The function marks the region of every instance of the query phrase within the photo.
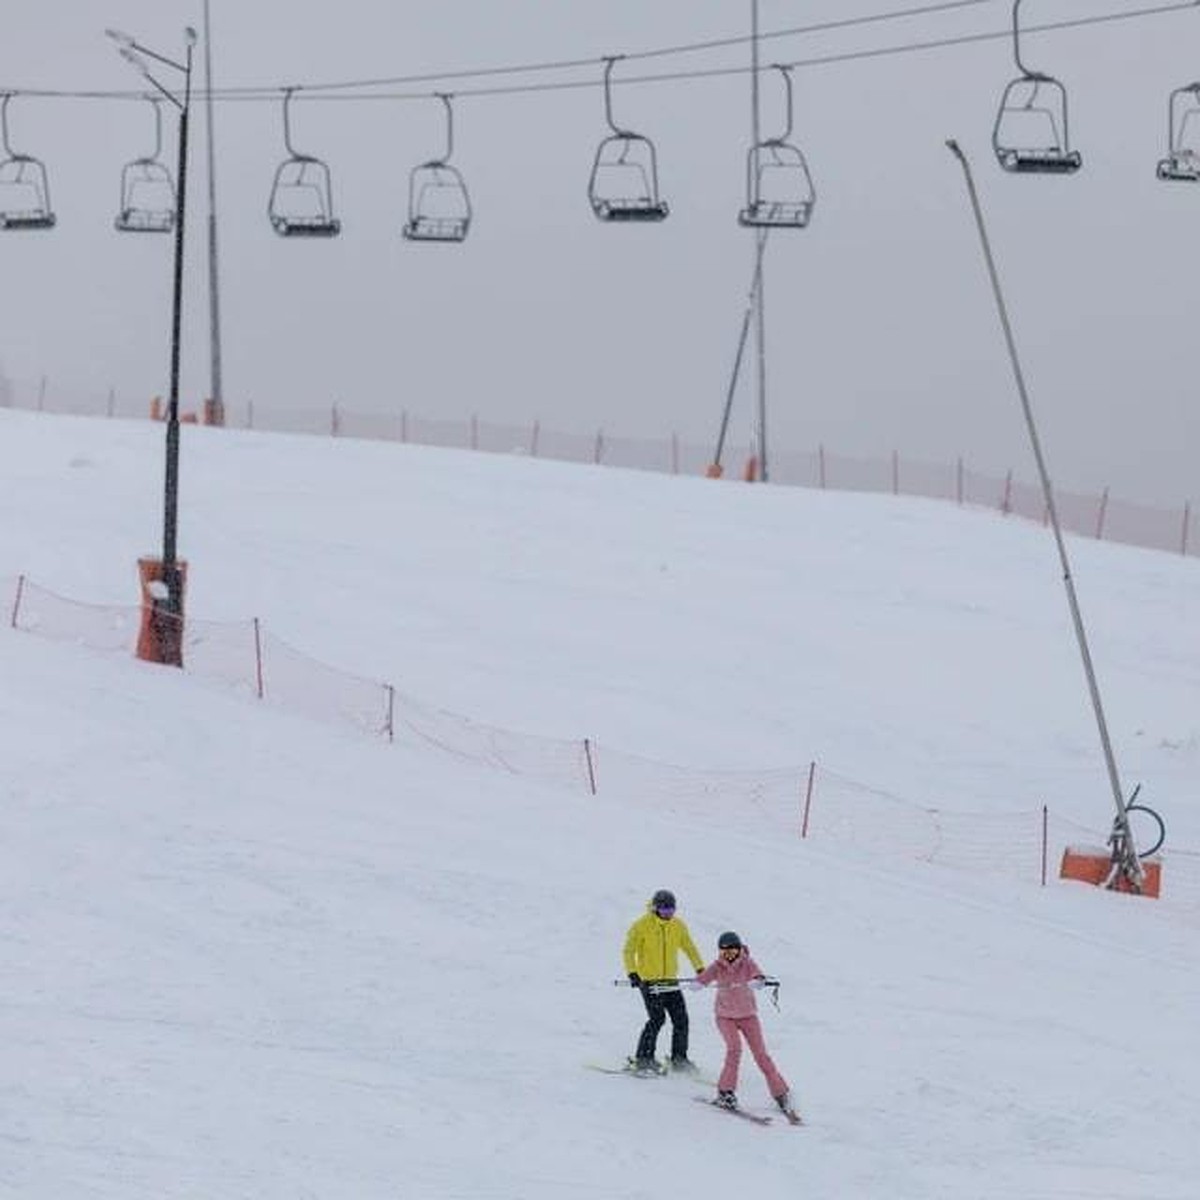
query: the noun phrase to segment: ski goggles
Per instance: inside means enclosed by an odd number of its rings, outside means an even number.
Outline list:
[[[676,909],[674,905],[660,905],[655,907],[656,914],[665,917],[672,917]]]

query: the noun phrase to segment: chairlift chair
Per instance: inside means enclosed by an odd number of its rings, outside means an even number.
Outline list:
[[[659,194],[656,149],[648,138],[617,126],[613,121],[611,97],[611,74],[616,57],[605,58],[604,90],[606,119],[612,133],[601,141],[597,149],[589,181],[588,194],[592,210],[598,219],[608,222],[656,222],[667,218],[669,207]]]
[[[32,230],[51,229],[56,223],[56,217],[51,207],[47,173],[42,162],[31,156],[14,151],[10,145],[7,118],[7,107],[14,93],[5,93],[0,101],[0,141],[5,156],[0,161],[0,230]]]
[[[1200,83],[1193,83],[1176,89],[1171,94],[1169,104],[1168,154],[1157,163],[1157,178],[1165,181],[1200,182],[1200,152],[1194,136],[1189,140],[1189,127],[1200,115]],[[1186,107],[1179,108],[1180,101],[1190,101]]]
[[[333,214],[331,173],[325,162],[313,156],[297,152],[291,143],[289,107],[294,87],[284,90],[284,142],[289,155],[277,168],[269,198],[268,213],[272,227],[279,236],[310,238],[337,236],[341,231],[341,223]]]
[[[421,164],[411,170],[409,184],[408,219],[402,230],[403,236],[410,241],[459,243],[466,239],[472,215],[468,192],[460,172],[448,162],[453,153],[453,117],[450,94],[437,93],[445,106],[447,122],[447,147],[444,156]]]
[[[1021,60],[1019,36],[1019,9],[1021,0],[1013,0],[1013,48],[1016,65],[1021,74],[1006,86],[995,120],[992,137],[993,148],[1000,166],[1006,171],[1022,174],[1072,174],[1082,166],[1081,155],[1070,148],[1067,93],[1061,82],[1048,74],[1030,71]]]
[[[785,81],[787,100],[787,127],[781,136],[760,142],[750,148],[747,158],[747,186],[746,205],[739,211],[738,220],[742,226],[761,228],[796,229],[807,227],[815,205],[815,190],[805,158],[799,149],[789,141],[793,127],[793,94],[789,68],[776,63]]]
[[[175,225],[176,193],[170,172],[159,159],[162,146],[162,131],[160,102],[156,96],[146,96],[147,100],[155,107],[156,142],[153,154],[133,160],[123,168],[121,180],[121,205],[113,224],[119,232],[170,233]]]

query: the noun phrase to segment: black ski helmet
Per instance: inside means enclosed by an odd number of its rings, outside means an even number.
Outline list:
[[[740,949],[744,946],[739,936],[736,932],[728,931],[721,934],[718,939],[718,949],[723,950],[733,948]]]
[[[650,903],[654,909],[664,908],[668,908],[672,909],[676,908],[676,899],[674,893],[666,889],[659,889],[654,894]]]

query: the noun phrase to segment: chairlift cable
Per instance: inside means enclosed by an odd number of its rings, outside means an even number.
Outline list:
[[[312,101],[428,100],[429,92],[352,92],[356,88],[511,74],[531,74],[543,71],[594,68],[598,58],[579,59],[398,77],[391,80],[366,80],[327,84],[316,83],[302,85]],[[797,59],[780,64],[794,69],[831,65],[1012,38],[1011,27],[1001,31],[972,33]],[[1170,3],[1148,5],[1126,12],[1072,18],[1021,27],[1023,36],[1130,20],[1200,7],[1200,0],[1174,0]],[[761,39],[783,38],[916,15],[923,15],[991,0],[956,0],[952,3],[896,11],[891,13],[763,33]],[[486,97],[594,88],[594,78],[459,89],[455,96]],[[88,89],[0,88],[14,95],[36,98],[134,100],[143,98],[144,91]],[[684,81],[744,75],[750,68],[742,66],[625,76],[622,85]],[[212,89],[212,99],[234,102],[276,101],[281,89],[278,85]],[[627,53],[624,57],[632,61],[725,47],[747,41],[744,37]],[[336,95],[330,91],[343,91],[350,94]]]
[[[333,90],[430,82],[442,79],[478,78],[508,74],[529,74],[546,71],[578,69],[593,66],[596,60],[592,57],[583,59],[568,59],[531,64],[413,75],[367,80],[334,82],[310,85],[315,90]],[[918,16],[924,16],[991,3],[996,0],[942,0],[942,2],[878,14],[833,20],[761,33],[756,36],[758,41],[774,40],[832,31]],[[631,60],[641,60],[743,46],[753,41],[753,35],[737,35],[728,37],[630,52],[619,57]]]

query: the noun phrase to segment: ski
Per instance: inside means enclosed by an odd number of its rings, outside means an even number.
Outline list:
[[[584,1068],[614,1075],[628,1075],[639,1078],[686,1078],[694,1083],[706,1086],[716,1086],[716,1081],[707,1078],[695,1070],[681,1070],[662,1063],[657,1071],[637,1071],[627,1065],[617,1066],[595,1063],[584,1063]]]
[[[593,1063],[587,1063],[583,1065],[588,1069],[611,1075],[622,1075],[642,1079],[658,1079],[665,1078],[668,1073],[664,1068],[656,1071],[637,1071],[627,1065],[621,1066],[611,1066]]]
[[[750,1112],[741,1108],[730,1108],[717,1104],[715,1100],[705,1096],[693,1096],[694,1101],[706,1105],[719,1111],[745,1119],[759,1125],[769,1125],[773,1122],[771,1117]]]

